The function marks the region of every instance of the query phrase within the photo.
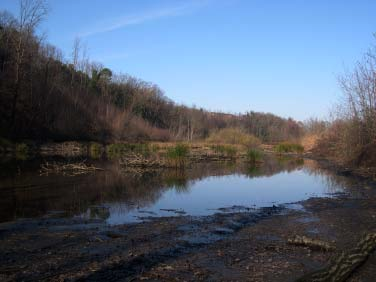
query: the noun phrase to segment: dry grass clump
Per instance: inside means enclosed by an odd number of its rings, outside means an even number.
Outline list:
[[[261,151],[257,149],[249,149],[246,154],[247,160],[250,164],[255,165],[257,163],[262,162],[263,155],[262,151]]]
[[[261,141],[256,137],[250,134],[245,133],[239,128],[226,128],[219,130],[210,134],[210,135],[206,140],[208,143],[223,144],[240,145],[248,147],[256,147],[260,145]]]
[[[175,147],[172,147],[168,148],[167,153],[167,158],[171,163],[173,166],[180,167],[184,167],[186,163],[189,153],[189,148],[186,144],[180,143],[181,144],[176,144]]]

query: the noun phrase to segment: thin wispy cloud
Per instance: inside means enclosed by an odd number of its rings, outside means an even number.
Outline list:
[[[129,58],[129,54],[127,53],[120,52],[118,53],[113,53],[107,54],[109,53],[103,54],[96,54],[92,56],[94,60],[97,60],[103,62],[114,61],[127,59]]]
[[[82,37],[86,37],[102,33],[104,33],[124,28],[129,26],[142,24],[148,22],[158,20],[164,18],[181,16],[191,12],[204,6],[208,4],[211,0],[204,0],[200,1],[191,1],[187,3],[182,4],[178,6],[168,7],[147,11],[139,14],[133,15],[128,15],[115,19],[110,20],[93,29],[82,32],[79,36]]]

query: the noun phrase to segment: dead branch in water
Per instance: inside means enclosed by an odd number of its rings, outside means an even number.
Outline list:
[[[139,167],[143,168],[148,167],[167,167],[167,165],[164,161],[156,159],[151,159],[145,158],[141,156],[131,156],[133,157],[124,158],[123,157],[119,164],[125,167],[134,167],[132,168]]]
[[[46,162],[45,164],[41,164],[40,169],[40,175],[47,175],[50,173],[60,174],[72,176],[80,175],[100,170],[104,170],[103,169],[96,167],[92,165],[87,165],[84,160],[83,162],[73,163],[50,163]]]
[[[124,167],[139,168],[165,168],[172,167],[172,166],[167,160],[163,158],[153,157],[146,157],[139,154],[130,154],[132,155],[125,156],[119,161],[120,165]]]

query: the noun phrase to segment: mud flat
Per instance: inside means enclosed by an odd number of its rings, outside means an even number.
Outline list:
[[[372,191],[365,197],[314,198],[296,204],[266,208],[250,211],[239,211],[239,207],[211,216],[195,217],[189,216],[154,218],[141,223],[110,226],[99,220],[65,219],[54,215],[40,219],[21,220],[0,224],[0,281],[198,281],[292,281],[306,274],[324,267],[342,251],[347,250],[355,246],[364,233],[376,231],[376,202]],[[335,246],[335,250],[327,251],[289,244],[288,239],[297,235],[310,237],[328,242]],[[376,256],[373,252],[364,265],[351,275],[349,281],[373,281],[376,274]]]

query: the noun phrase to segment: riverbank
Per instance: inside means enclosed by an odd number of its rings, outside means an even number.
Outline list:
[[[246,150],[245,146],[235,145],[216,144],[200,142],[154,142],[132,143],[126,143],[122,142],[105,144],[93,142],[68,141],[62,142],[36,143],[34,142],[12,143],[8,141],[0,146],[0,155],[17,158],[17,153],[24,153],[25,157],[41,156],[42,157],[62,157],[66,158],[77,157],[88,157],[98,159],[102,157],[110,158],[119,158],[125,156],[129,156],[133,154],[149,155],[153,153],[158,153],[165,154],[169,148],[172,148],[180,144],[186,145],[189,150],[189,158],[196,160],[200,160],[206,156],[215,159],[215,157],[229,158],[244,156]]]
[[[18,143],[3,142],[2,147],[0,149],[0,155],[5,159],[12,159],[25,160],[36,157],[49,159],[48,158],[60,157],[64,159],[72,159],[76,158],[83,159],[87,158],[98,159],[119,159],[125,167],[149,167],[147,166],[162,167],[171,166],[166,164],[166,156],[169,149],[173,148],[178,144],[183,144],[187,147],[188,151],[185,157],[188,162],[219,161],[247,160],[247,148],[239,145],[212,144],[203,142],[187,143],[165,142],[133,143],[125,143],[103,144],[91,142],[65,141],[67,142],[34,143],[36,142]],[[302,157],[312,159],[321,163],[321,166],[333,170],[342,175],[352,175],[356,177],[366,178],[376,180],[376,167],[371,165],[367,166],[358,166],[354,164],[345,164],[339,160],[331,157],[326,157],[311,144],[303,152],[278,152],[277,144],[260,144],[257,150],[264,154],[277,154],[282,157]]]
[[[70,160],[77,159],[118,160],[125,166],[150,167],[148,166],[161,167],[168,167],[179,159],[191,163],[209,161],[224,161],[249,160],[254,163],[262,160],[263,154],[276,154],[280,156],[297,157],[305,156],[304,149],[301,145],[292,143],[266,144],[260,144],[254,147],[248,147],[244,145],[236,144],[228,144],[204,142],[156,142],[134,143],[117,143],[105,144],[93,142],[85,142],[73,141],[42,143],[29,142],[21,143],[14,143],[4,140],[0,144],[0,156],[2,161],[11,160],[22,160],[60,158]]]
[[[111,225],[100,219],[67,218],[58,213],[52,213],[36,219],[26,219],[0,224],[0,280],[5,281],[119,281],[292,281],[328,265],[330,259],[335,258],[342,252],[353,248],[361,239],[364,233],[376,232],[376,197],[375,184],[369,181],[350,178],[351,185],[347,193],[328,198],[313,198],[297,203],[258,209],[248,209],[244,207],[232,207],[209,216],[186,216],[151,218],[142,223]],[[372,281],[376,273],[376,256],[373,252],[366,263],[353,274],[349,281]],[[288,240],[297,236],[304,236],[332,244],[336,249],[328,251],[312,249],[304,246],[290,245]]]

